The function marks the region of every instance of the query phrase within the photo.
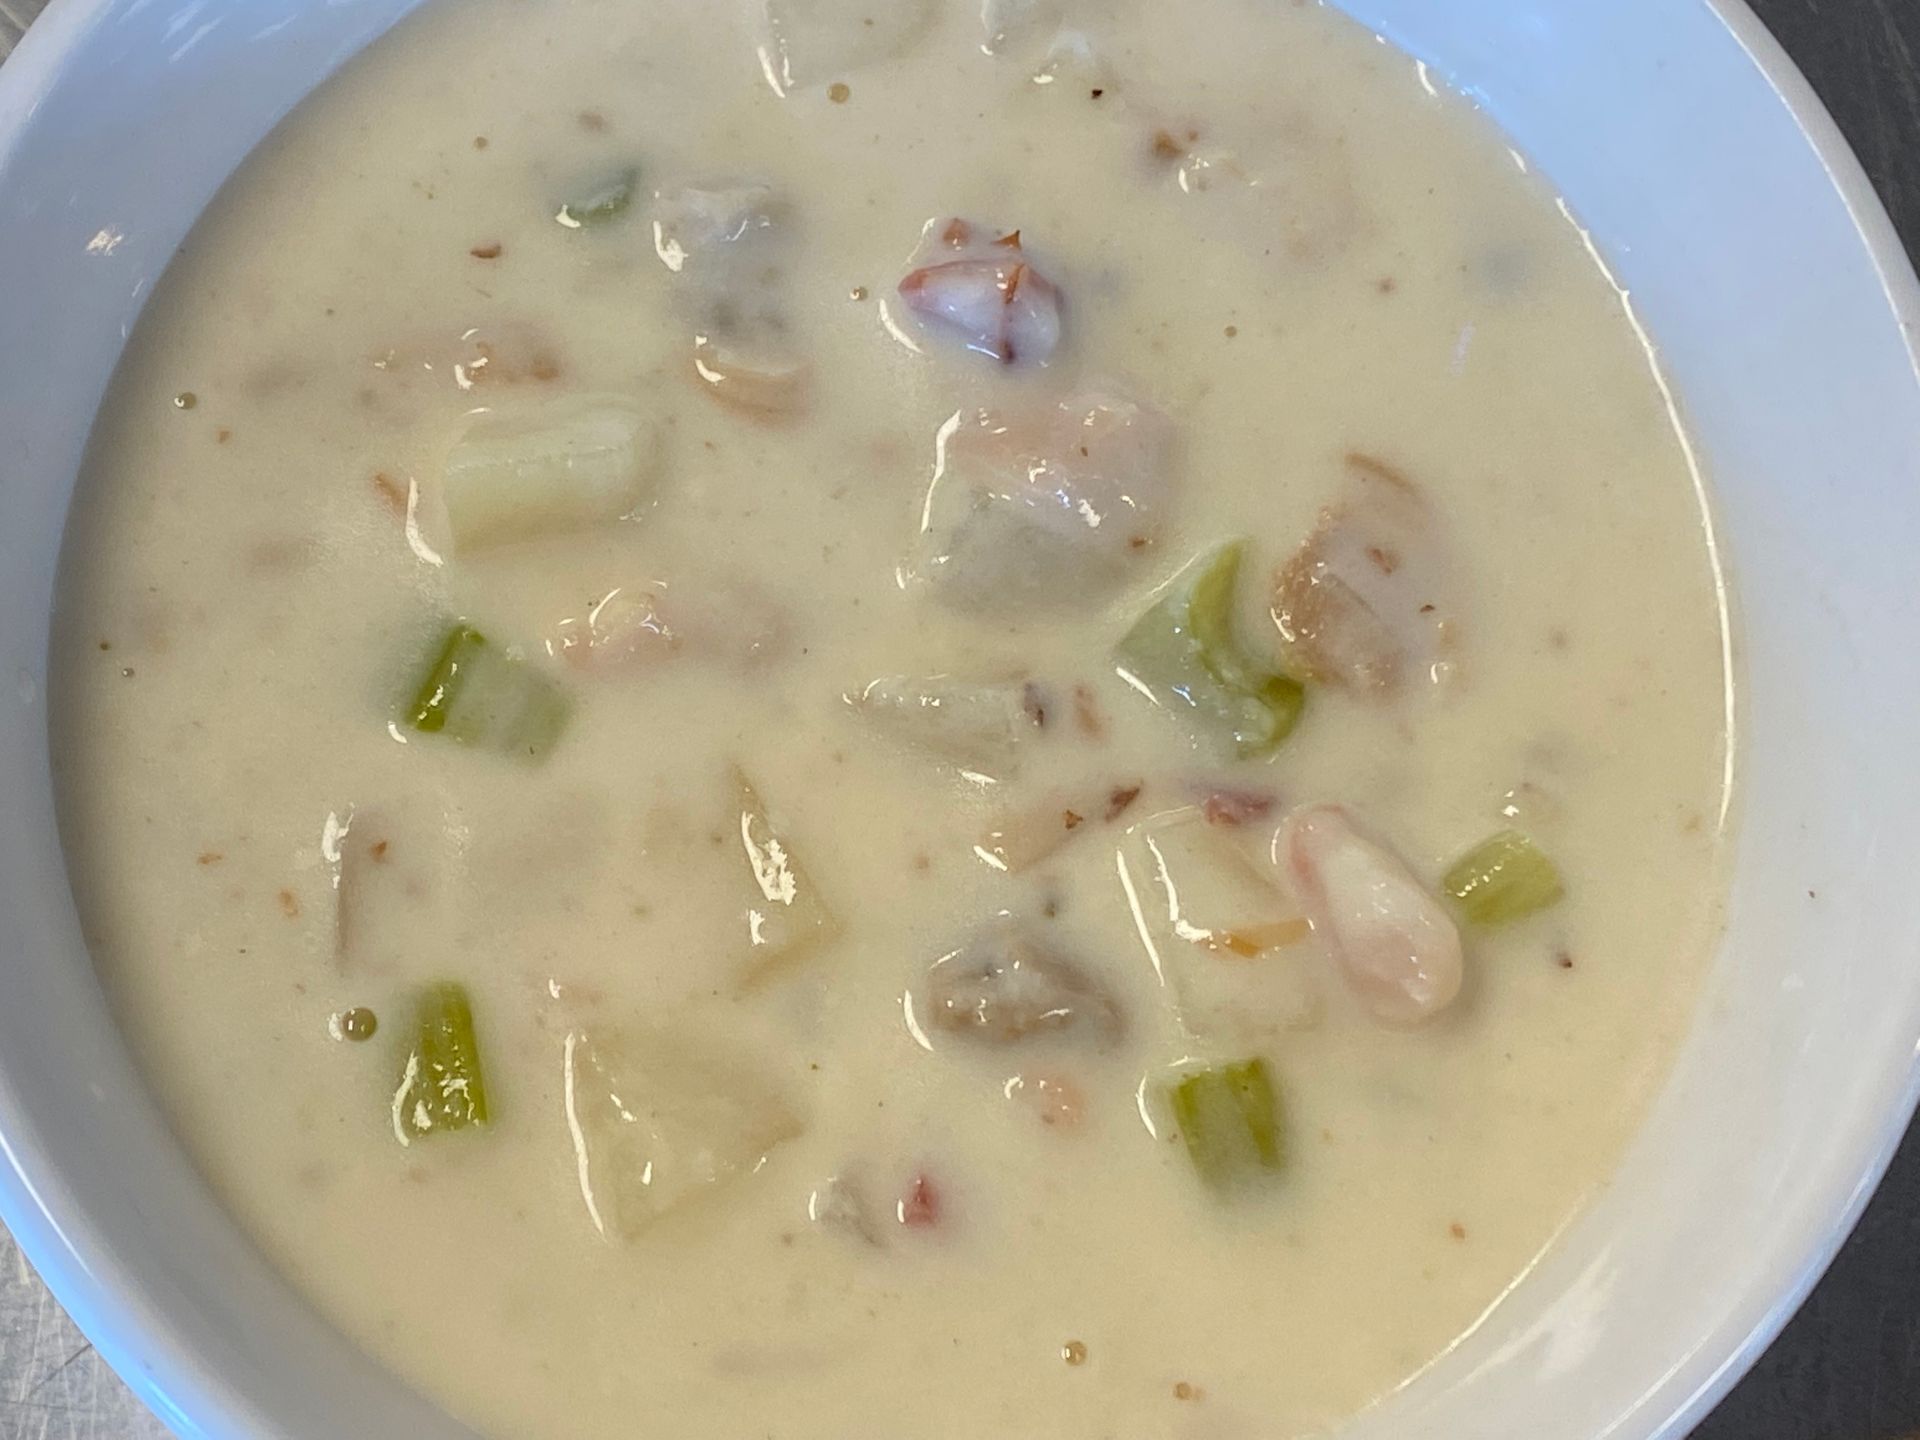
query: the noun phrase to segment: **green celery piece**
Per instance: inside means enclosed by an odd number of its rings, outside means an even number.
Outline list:
[[[1527,836],[1511,829],[1498,832],[1468,853],[1446,872],[1442,887],[1454,898],[1469,921],[1486,928],[1505,924],[1553,905],[1565,894],[1561,876],[1551,860]]]
[[[570,229],[580,229],[600,225],[618,218],[630,208],[639,179],[638,169],[630,167],[606,180],[586,193],[563,203],[554,218],[556,222]]]
[[[1258,1057],[1190,1073],[1168,1088],[1168,1097],[1181,1137],[1198,1172],[1210,1186],[1226,1190],[1280,1170],[1283,1163],[1282,1135],[1277,1098],[1266,1062]]]
[[[443,638],[432,662],[409,708],[408,724],[420,733],[438,733],[444,730],[456,696],[464,686],[469,670],[487,645],[485,637],[467,625],[455,625]]]
[[[1287,738],[1304,710],[1305,690],[1298,682],[1256,662],[1239,643],[1233,627],[1234,598],[1243,545],[1232,541],[1196,563],[1176,585],[1140,618],[1120,643],[1117,654],[1124,672],[1149,690],[1162,705],[1190,707],[1203,731],[1229,741],[1239,755],[1252,758],[1269,753]]]
[[[472,627],[459,622],[439,641],[404,717],[409,727],[422,734],[441,734],[461,744],[541,759],[556,745],[569,717],[570,701],[564,689],[530,665],[503,652]]]
[[[1218,1190],[1228,1190],[1271,1177],[1284,1167],[1283,1130],[1277,1095],[1265,1059],[1255,1058],[1190,1073],[1169,1087],[1167,1096],[1179,1130],[1193,1164],[1205,1183]]]
[[[487,1125],[489,1108],[469,996],[458,982],[441,982],[426,988],[419,997],[414,1036],[391,1106],[395,1134],[403,1145],[423,1135]]]

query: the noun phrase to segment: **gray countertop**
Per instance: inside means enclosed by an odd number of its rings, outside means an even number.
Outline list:
[[[0,1440],[163,1440],[170,1432],[141,1406],[81,1335],[32,1272],[9,1238],[0,1232]]]
[[[1852,1239],[1800,1315],[1721,1409],[1697,1430],[1693,1440],[1920,1440],[1920,1131],[1917,1126]],[[1819,89],[1871,174],[1911,251],[1920,246],[1920,0],[1750,0]],[[169,1432],[137,1403],[45,1291],[4,1232],[0,1234],[0,1440],[162,1440]],[[0,0],[0,60],[46,1]]]

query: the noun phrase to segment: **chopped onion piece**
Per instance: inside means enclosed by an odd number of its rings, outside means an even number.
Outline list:
[[[740,981],[745,989],[759,985],[840,932],[840,923],[791,851],[784,830],[776,828],[752,783],[737,768],[733,773],[739,831],[752,881],[746,905],[746,965]]]
[[[1037,733],[1045,712],[1036,712],[1035,687],[1020,682],[974,683],[943,675],[925,677],[885,676],[873,680],[856,695],[848,696],[848,703],[875,726],[915,746],[961,764],[989,767],[1009,761],[1023,742]]]

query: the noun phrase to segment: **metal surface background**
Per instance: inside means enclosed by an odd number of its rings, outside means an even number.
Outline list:
[[[1695,1434],[1694,1440],[1920,1440],[1920,1129],[1917,1125],[1855,1234],[1804,1309],[1751,1375]],[[1868,169],[1911,252],[1920,251],[1920,0],[1750,0],[1819,90]],[[169,1432],[136,1402],[69,1321],[4,1233],[0,1233],[0,1440],[164,1440]],[[0,0],[1,61],[46,0]]]

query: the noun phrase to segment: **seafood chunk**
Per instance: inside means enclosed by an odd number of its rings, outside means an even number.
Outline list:
[[[1042,86],[1057,86],[1066,91],[1086,91],[1097,88],[1105,90],[1113,83],[1105,58],[1087,32],[1063,26],[1054,32],[1031,75],[1032,83]],[[1009,23],[1006,33],[1010,35],[1017,28]]]
[[[693,332],[692,373],[705,393],[719,404],[749,418],[771,421],[791,418],[805,408],[810,368],[790,337],[787,270],[791,241],[786,206],[774,188],[762,182],[693,185],[655,193],[653,228],[656,254],[676,278],[678,310]]]
[[[923,991],[927,1025],[958,1037],[993,1046],[1007,1046],[1040,1036],[1072,1037],[1108,1047],[1123,1038],[1127,1024],[1113,994],[1077,963],[1063,956],[1020,925],[1004,918],[937,962],[930,968]]]
[[[1036,699],[1037,688],[1029,683],[981,684],[940,675],[927,677],[885,676],[871,681],[858,695],[847,697],[850,704],[878,727],[916,746],[962,764],[989,765],[1009,761],[1023,740],[1036,733],[1045,716]]]
[[[980,21],[983,33],[982,48],[987,54],[1001,55],[1033,48],[1056,31],[1065,11],[1064,0],[980,0]]]
[[[1300,264],[1319,263],[1346,250],[1367,233],[1368,223],[1354,184],[1345,147],[1319,131],[1305,116],[1295,115],[1263,136],[1241,135],[1246,144],[1228,144],[1201,128],[1165,123],[1148,133],[1148,150],[1153,162],[1164,167],[1187,204],[1204,214],[1207,220],[1261,240],[1263,249]]]
[[[616,670],[643,663],[663,661],[680,651],[683,637],[678,626],[668,618],[665,585],[621,586],[606,592],[588,608],[584,616],[563,619],[545,645],[549,652],[587,670]]]
[[[1274,575],[1271,612],[1292,667],[1308,678],[1363,693],[1386,694],[1418,679],[1443,680],[1446,670],[1437,663],[1449,643],[1451,628],[1447,557],[1437,518],[1418,490],[1395,469],[1357,453],[1347,459],[1352,482],[1346,496],[1323,511],[1316,529]]]
[[[654,193],[653,228],[655,250],[662,263],[674,274],[716,282],[739,278],[739,272],[769,257],[770,250],[781,243],[785,208],[771,185],[759,182],[727,182],[708,185],[691,185]]]
[[[1007,365],[1021,363],[1045,365],[1060,342],[1062,298],[1056,285],[1029,260],[1017,230],[1003,233],[956,219],[930,225],[931,254],[900,281],[897,291],[909,310],[919,317],[931,333],[956,340],[967,348]]]
[[[1317,937],[1327,945],[1349,983],[1378,1018],[1392,1025],[1412,1026],[1432,1018],[1455,1001],[1463,981],[1463,953],[1457,927],[1441,902],[1389,851],[1360,834],[1342,807],[1323,804],[1304,807],[1287,816],[1273,839],[1273,860],[1291,879],[1307,909]]]
[[[942,426],[911,571],[951,604],[983,610],[1021,610],[1036,604],[1097,603],[1126,581],[1158,538],[1171,497],[1174,444],[1171,424],[1160,411],[1105,389],[1087,389],[1052,407],[1019,413],[982,410],[958,413]]]
[[[749,671],[783,657],[791,647],[791,607],[750,584],[723,584],[698,591],[671,589],[664,580],[613,587],[588,606],[584,615],[565,618],[553,628],[545,642],[547,652],[587,672],[609,675],[640,671],[684,654],[720,661]]]
[[[724,407],[755,420],[774,421],[790,419],[805,410],[811,367],[793,356],[783,343],[769,336],[748,344],[704,335],[695,336],[693,372],[707,394]]]
[[[797,88],[822,83],[859,68],[903,54],[929,30],[938,10],[933,0],[750,0],[755,46],[765,79],[776,94],[785,97]]]

